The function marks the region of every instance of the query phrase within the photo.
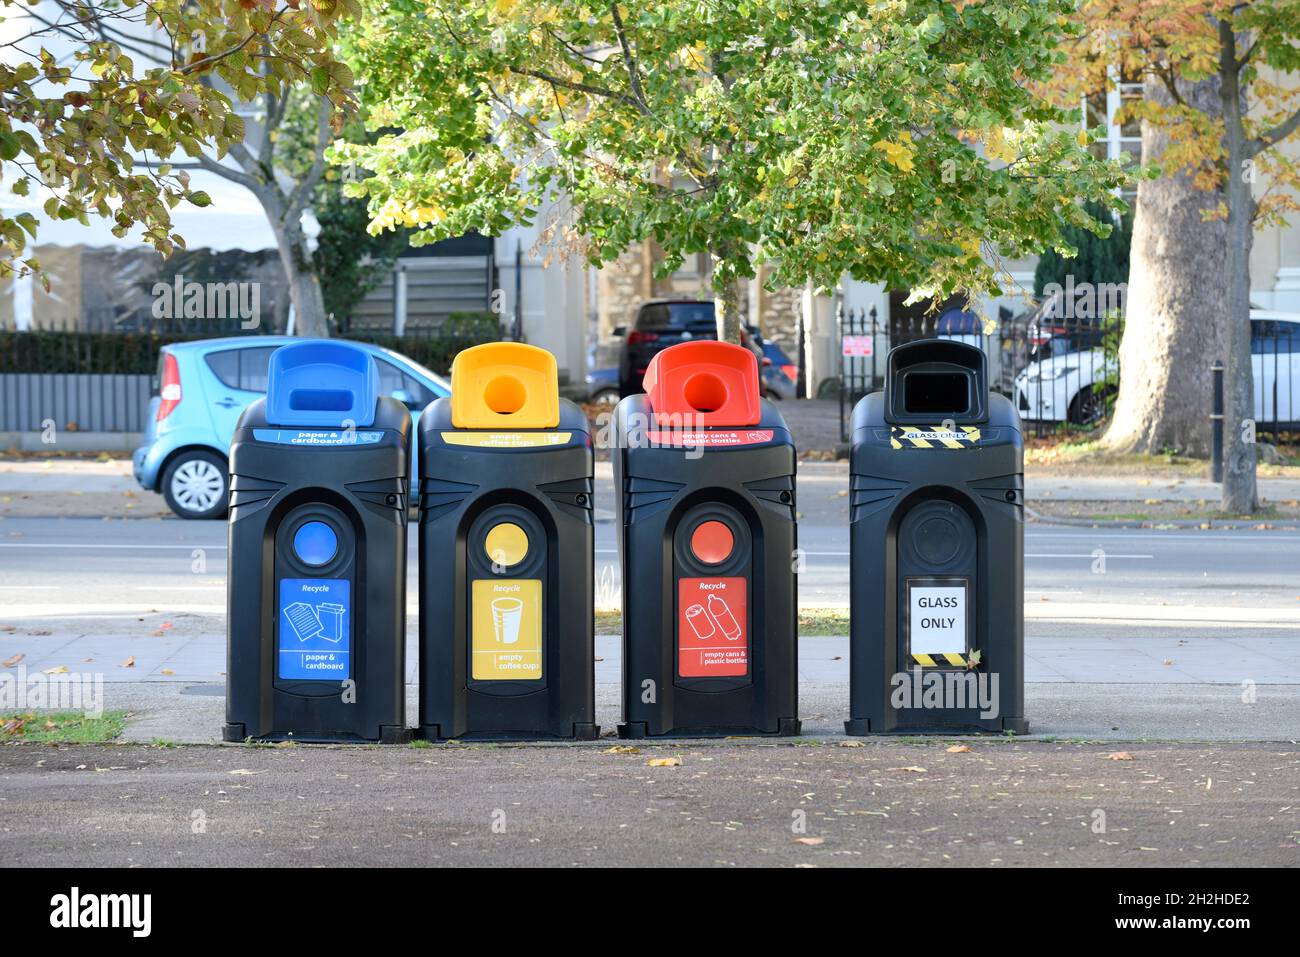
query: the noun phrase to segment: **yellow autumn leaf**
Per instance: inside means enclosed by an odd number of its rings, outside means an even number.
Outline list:
[[[647,765],[651,767],[674,767],[679,766],[683,763],[680,757],[669,757],[667,758],[656,758],[648,760]]]
[[[1081,129],[1076,136],[1076,142],[1081,147],[1086,147],[1090,141],[1086,130]]]
[[[873,144],[873,148],[884,154],[887,161],[903,172],[909,172],[913,170],[913,151],[905,145],[884,140],[880,140]]]

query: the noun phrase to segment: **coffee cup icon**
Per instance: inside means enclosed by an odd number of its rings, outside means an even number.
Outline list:
[[[496,641],[503,644],[510,644],[517,643],[521,624],[523,605],[522,599],[511,597],[501,597],[492,600],[491,605],[494,630]]]

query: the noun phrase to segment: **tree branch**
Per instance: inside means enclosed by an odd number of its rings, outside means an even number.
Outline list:
[[[1261,150],[1270,148],[1290,136],[1300,128],[1300,109],[1290,116],[1290,117],[1257,138]]]
[[[266,184],[249,174],[232,168],[200,152],[194,159],[199,167],[245,187],[259,196],[266,190]]]
[[[331,124],[332,106],[326,97],[318,97],[317,128],[313,161],[311,167],[299,180],[289,194],[284,216],[285,225],[293,226],[305,208],[323,174],[325,165],[324,152],[333,136]]]

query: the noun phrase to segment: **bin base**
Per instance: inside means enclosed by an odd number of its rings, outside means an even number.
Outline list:
[[[274,732],[262,735],[249,735],[244,723],[225,724],[222,733],[222,740],[229,742],[297,742],[306,744],[404,744],[411,740],[412,730],[401,726],[379,726],[378,737],[372,738],[346,732],[304,732],[300,733]]]
[[[651,738],[707,738],[730,737],[766,737],[797,736],[801,734],[801,720],[796,718],[779,718],[776,731],[768,731],[752,728],[735,727],[699,728],[675,730],[659,735],[650,734],[647,722],[635,722],[621,723],[616,727],[620,738],[637,740]]]
[[[458,735],[447,736],[442,733],[440,725],[422,725],[413,732],[416,737],[430,742],[467,741],[523,742],[538,741],[586,741],[597,740],[601,734],[599,725],[592,723],[574,723],[572,735],[555,735],[536,732],[512,732],[498,731],[468,732]]]
[[[964,726],[945,727],[927,726],[917,727],[913,726],[886,728],[872,728],[870,718],[850,719],[844,722],[846,734],[852,736],[863,736],[871,734],[922,735],[984,734],[1012,733],[1018,735],[1029,734],[1029,725],[1024,717],[1010,717],[1001,719],[999,728],[987,728],[975,726]]]

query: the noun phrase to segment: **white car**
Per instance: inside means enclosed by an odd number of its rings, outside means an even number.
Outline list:
[[[1015,379],[1015,400],[1023,420],[1089,424],[1106,415],[1118,388],[1118,367],[1114,357],[1109,357],[1099,348],[1068,351],[1028,365]],[[1255,395],[1255,416],[1257,423],[1300,428],[1300,314],[1251,309],[1252,366]]]

